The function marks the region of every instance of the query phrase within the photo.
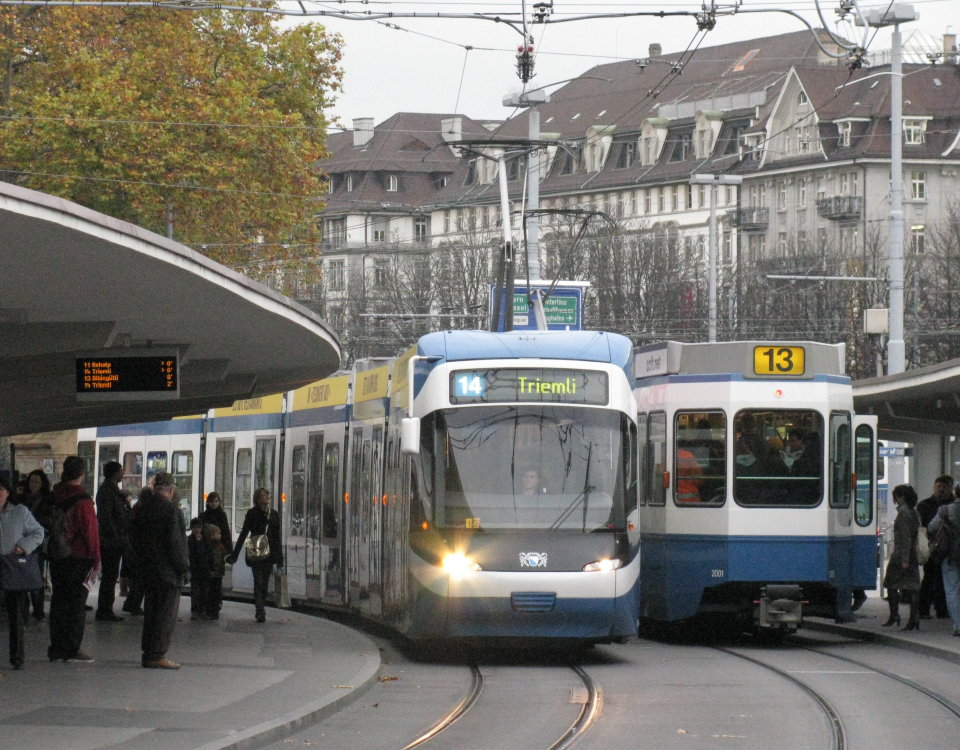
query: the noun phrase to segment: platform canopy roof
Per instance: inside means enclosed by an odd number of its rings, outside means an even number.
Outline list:
[[[317,314],[276,292],[218,264],[184,246],[133,225],[44,194],[0,182],[0,435],[156,420],[199,412],[237,400],[289,390],[325,376],[340,366],[340,346],[336,335]],[[179,353],[179,398],[159,400],[138,397],[121,401],[80,401],[77,396],[76,357],[77,353],[124,353],[144,350]]]
[[[853,385],[854,402],[857,413],[871,413],[877,415],[881,437],[910,440],[908,433],[918,433],[951,435],[960,434],[960,358],[896,374],[855,381]]]

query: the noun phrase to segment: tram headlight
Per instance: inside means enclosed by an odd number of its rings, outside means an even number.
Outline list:
[[[472,559],[460,552],[455,552],[444,555],[441,563],[443,570],[450,574],[463,574],[471,572],[477,572],[482,570],[481,566]]]
[[[622,567],[623,561],[617,557],[612,559],[603,559],[594,561],[583,566],[582,570],[585,572],[603,572],[616,570]]]

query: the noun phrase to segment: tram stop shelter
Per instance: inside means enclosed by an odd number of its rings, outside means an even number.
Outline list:
[[[326,376],[340,365],[340,346],[336,335],[318,315],[298,303],[213,261],[183,245],[146,230],[58,198],[0,182],[0,435],[6,435],[155,420],[200,412],[238,400],[285,391]],[[120,371],[135,359],[138,368],[161,358],[174,364],[173,378],[155,388],[153,383],[134,378],[126,391],[84,393],[81,385],[81,363],[115,361]],[[104,383],[120,376],[101,376]]]

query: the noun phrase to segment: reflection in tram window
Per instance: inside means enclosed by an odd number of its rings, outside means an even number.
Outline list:
[[[734,456],[734,497],[739,504],[750,506],[789,506],[812,507],[820,503],[823,493],[823,420],[820,414],[811,410],[747,410],[736,413],[733,428]]]
[[[193,473],[194,457],[192,451],[173,451],[171,459],[171,470],[178,492],[181,511],[184,515],[187,528],[189,528],[190,520],[193,514],[194,505],[193,488]]]
[[[122,488],[129,491],[134,499],[137,497],[143,485],[143,456],[142,452],[126,452],[123,456],[123,473]]]
[[[251,507],[253,490],[252,479],[252,452],[250,448],[237,449],[236,458],[235,481],[236,505],[238,513]]]
[[[485,529],[538,529],[575,532],[618,531],[625,530],[625,507],[633,507],[632,456],[633,434],[622,416],[606,410],[537,405],[518,407],[491,406],[450,409],[430,415],[424,422],[442,449],[436,454],[437,492],[434,522],[437,527]],[[527,495],[523,490],[523,472],[532,470],[540,477],[538,491]]]
[[[234,452],[235,440],[217,439],[216,444],[214,475],[214,490],[218,492],[222,498],[223,508],[228,518],[231,528],[236,527],[238,519],[234,515]]]

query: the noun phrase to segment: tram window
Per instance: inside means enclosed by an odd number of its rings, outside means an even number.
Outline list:
[[[192,451],[174,451],[172,455],[170,469],[178,490],[180,506],[188,528],[190,519],[193,514],[194,503],[193,490],[193,474],[194,456]]]
[[[235,440],[217,439],[216,444],[214,475],[214,488],[221,496],[223,503],[223,508],[230,522],[231,527],[236,527],[236,520],[233,516],[234,504],[234,454]]]
[[[95,484],[102,473],[96,471],[95,460],[95,454],[96,446],[95,441],[78,441],[77,455],[82,458],[84,462],[85,472],[83,480],[83,487],[85,492],[93,498],[95,491]]]
[[[675,416],[674,436],[675,440],[674,468],[675,480],[673,484],[674,501],[681,505],[721,505],[725,502],[726,488],[726,416],[721,410],[700,412],[678,412]]]
[[[151,451],[147,453],[146,474],[147,483],[150,484],[150,480],[158,473],[168,471],[168,465],[167,461],[168,455],[166,451]]]
[[[289,517],[290,521],[289,532],[290,536],[300,536],[309,535],[309,523],[306,518],[306,445],[294,446],[291,453],[291,478],[289,502]],[[322,445],[322,434],[320,437]]]
[[[276,450],[276,438],[272,437],[257,438],[255,445],[254,484],[255,488],[266,488],[272,496],[276,496],[275,458]]]
[[[236,451],[235,487],[237,512],[251,508],[253,491],[252,480],[252,450],[248,448],[243,448]]]
[[[340,458],[340,443],[332,443],[325,446],[324,459],[322,493],[322,536],[327,539],[335,539],[339,538]]]
[[[851,419],[849,414],[837,412],[831,415],[830,502],[831,507],[840,508],[850,508],[852,492]]]
[[[666,501],[666,492],[663,479],[667,469],[666,458],[667,447],[666,430],[666,415],[662,412],[657,412],[649,415],[648,429],[647,456],[648,477],[647,484],[649,503],[653,505],[664,505]]]
[[[99,455],[97,464],[98,468],[97,476],[102,476],[102,466],[111,461],[120,463],[120,448],[119,443],[100,443],[98,451]]]
[[[821,502],[823,491],[823,420],[820,414],[812,410],[748,410],[740,410],[734,417],[733,428],[734,460],[734,498],[739,504],[747,506],[773,506],[814,507]]]
[[[855,450],[854,461],[855,473],[857,478],[854,516],[857,524],[863,527],[871,525],[873,518],[873,480],[876,454],[874,447],[874,432],[871,426],[866,424],[861,424],[856,427],[855,434]]]
[[[638,414],[637,431],[637,442],[638,456],[637,461],[639,478],[638,493],[638,503],[641,507],[647,505],[649,492],[649,477],[647,469],[647,457],[648,453],[647,434],[647,414]]]
[[[123,473],[122,488],[130,491],[133,497],[136,497],[143,485],[143,456],[142,452],[127,452],[123,454]]]

